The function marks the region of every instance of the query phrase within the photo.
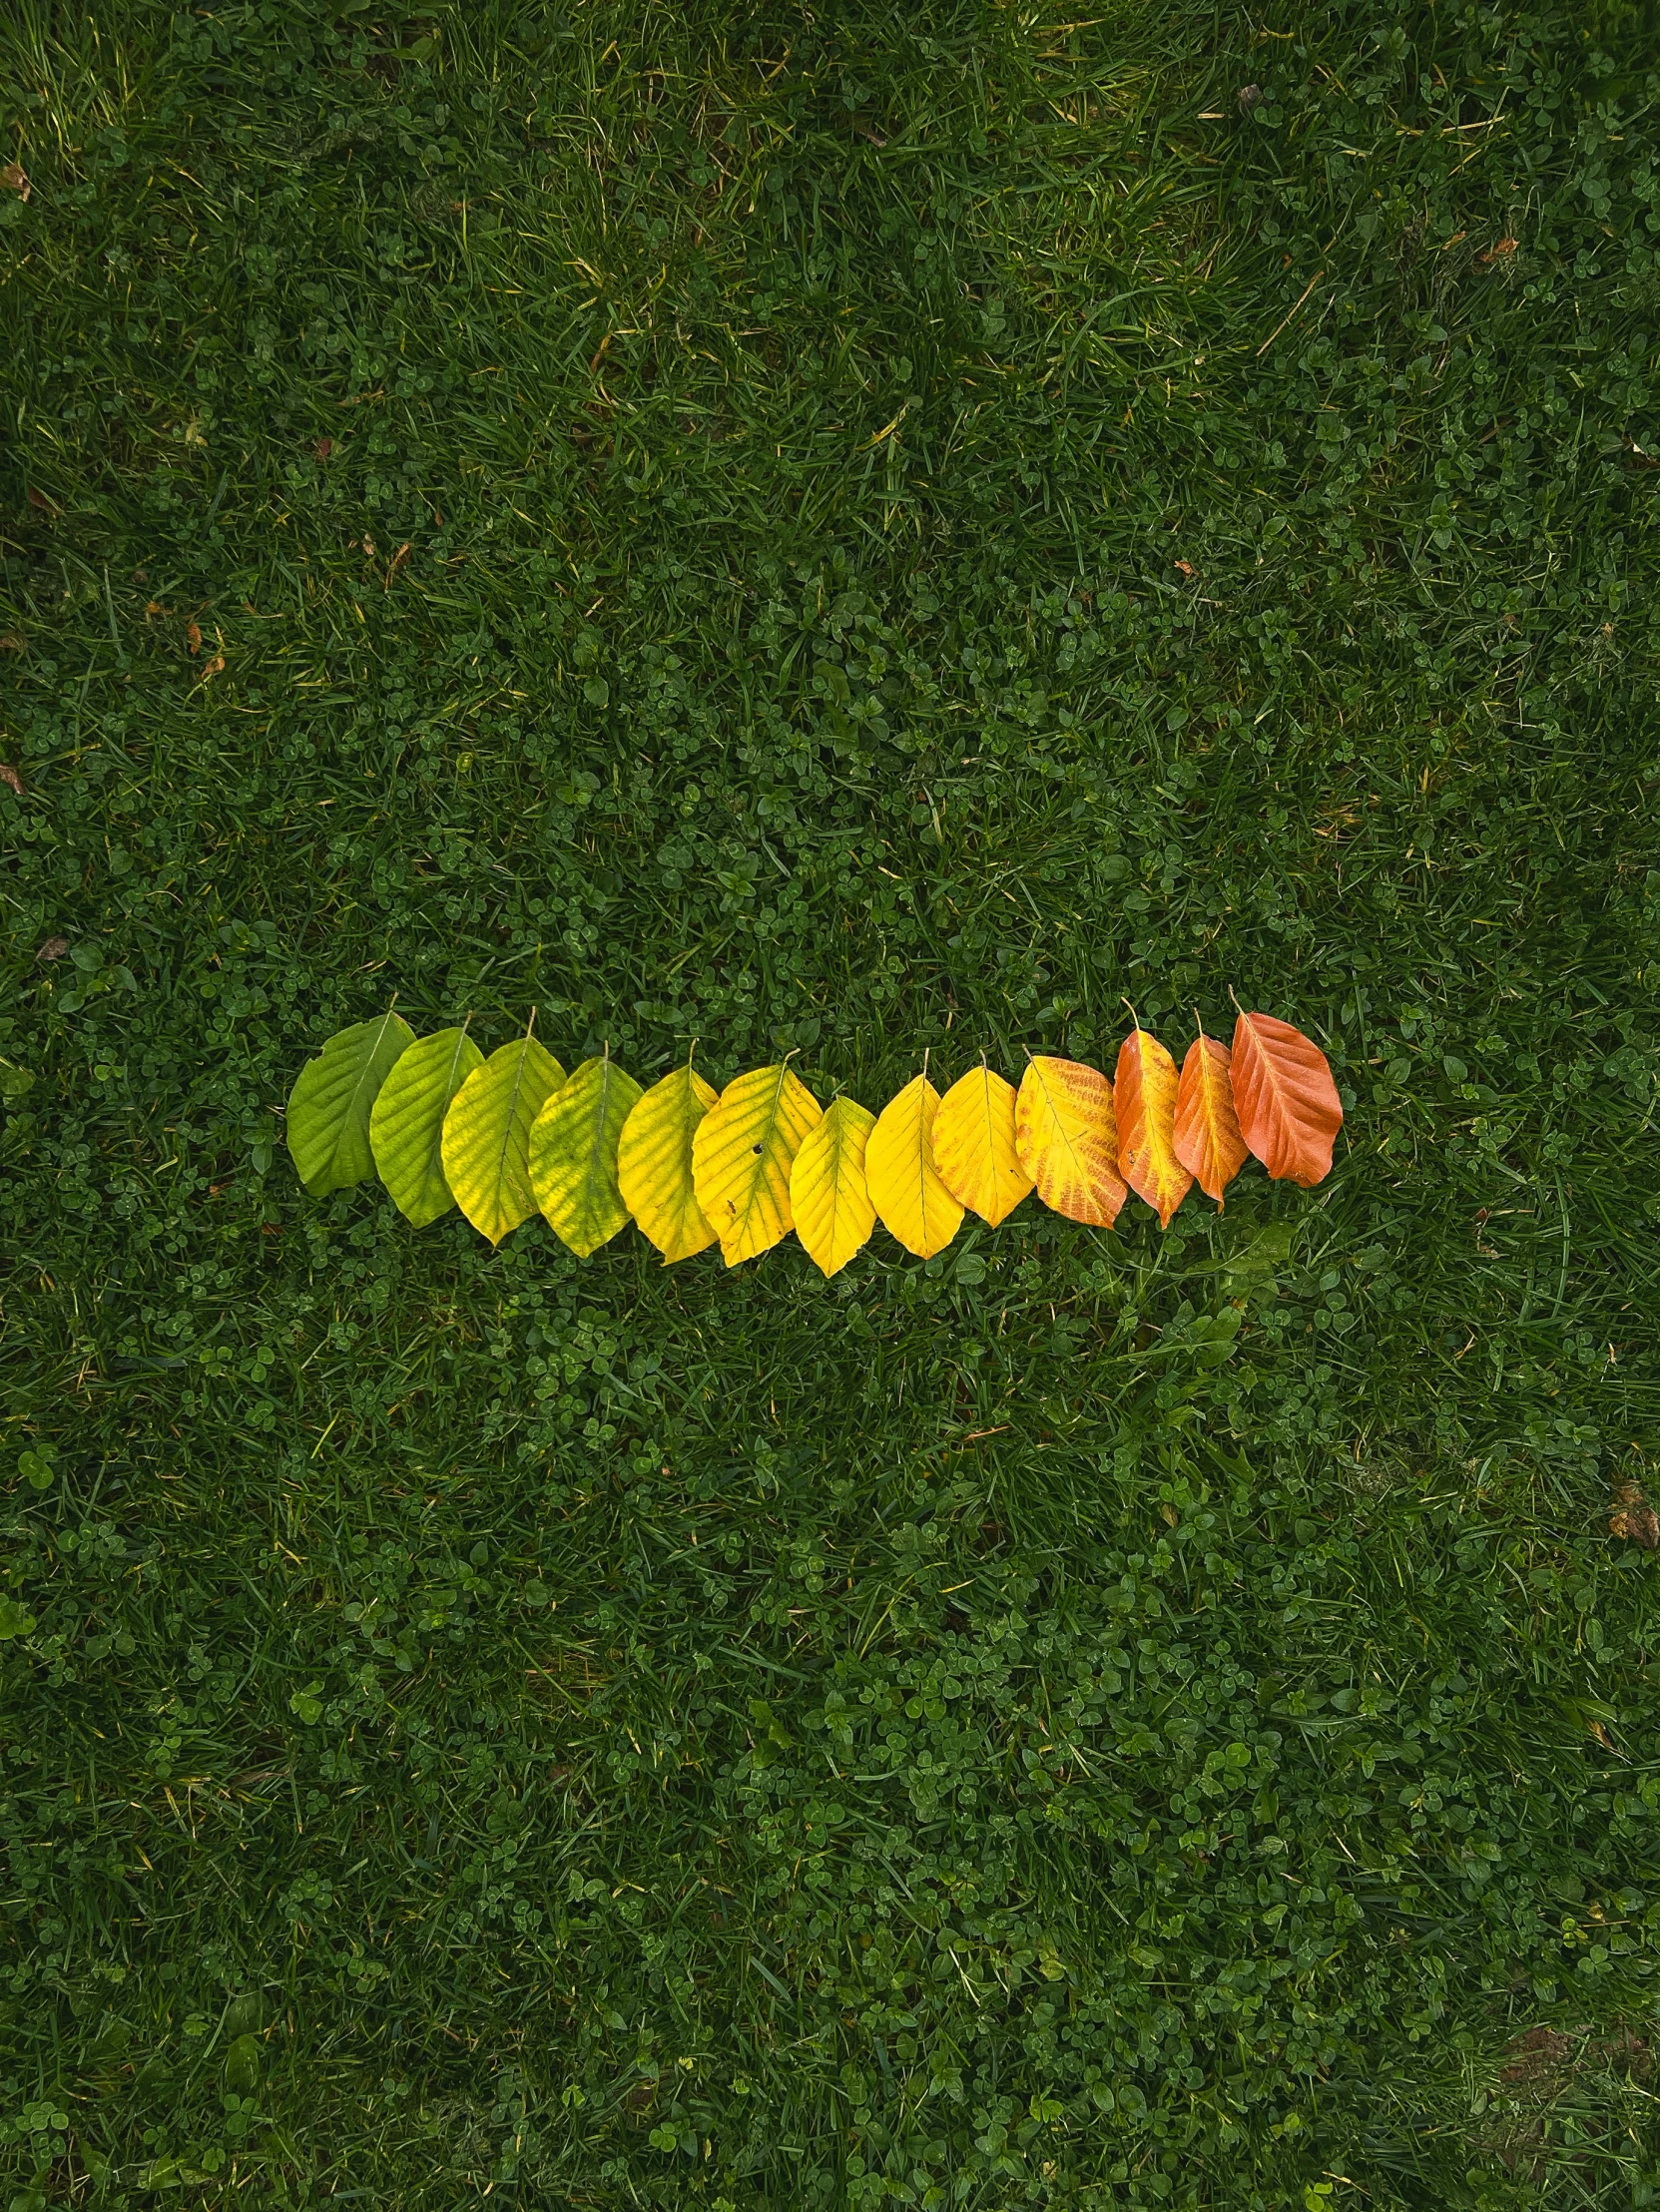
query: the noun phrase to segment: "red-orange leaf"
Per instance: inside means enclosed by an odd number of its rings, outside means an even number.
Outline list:
[[[1182,1069],[1175,1110],[1174,1150],[1180,1163],[1192,1172],[1203,1191],[1223,1210],[1225,1188],[1250,1156],[1239,1126],[1230,1082],[1230,1048],[1201,1032],[1187,1052]]]
[[[1137,1026],[1120,1048],[1114,1082],[1114,1099],[1120,1144],[1119,1169],[1128,1186],[1158,1213],[1164,1229],[1192,1186],[1193,1177],[1177,1158],[1173,1143],[1178,1079],[1174,1059],[1163,1045]]]
[[[1241,1134],[1249,1148],[1275,1178],[1290,1180],[1305,1188],[1318,1184],[1332,1169],[1334,1141],[1343,1122],[1343,1110],[1329,1064],[1316,1044],[1292,1025],[1265,1013],[1240,1013],[1232,1047],[1232,1086]]]

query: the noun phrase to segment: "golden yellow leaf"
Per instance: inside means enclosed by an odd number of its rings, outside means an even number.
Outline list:
[[[1079,1063],[1040,1054],[1029,1061],[1015,1101],[1016,1148],[1042,1202],[1069,1220],[1093,1226],[1112,1227],[1128,1193],[1119,1171],[1119,1141],[1111,1083],[1098,1069]]]
[[[931,1132],[932,1159],[940,1179],[954,1199],[996,1228],[1033,1188],[1033,1180],[1018,1157],[1015,1124],[1016,1091],[1002,1076],[981,1065],[955,1082],[940,1100]]]
[[[794,1225],[789,1184],[792,1166],[803,1139],[822,1117],[818,1102],[786,1065],[777,1064],[738,1076],[698,1126],[693,1139],[694,1186],[698,1204],[718,1233],[729,1268],[762,1254],[780,1241]]]
[[[1130,1188],[1158,1213],[1164,1229],[1192,1186],[1193,1178],[1174,1151],[1174,1125],[1178,1078],[1174,1060],[1166,1048],[1138,1025],[1121,1046],[1116,1068],[1115,1108],[1120,1140],[1120,1171]]]
[[[875,1217],[865,1178],[865,1149],[875,1117],[849,1097],[838,1097],[805,1136],[791,1169],[790,1196],[796,1231],[801,1242],[826,1278],[835,1275],[862,1247],[873,1231]]]
[[[625,1226],[629,1216],[618,1186],[617,1165],[620,1134],[633,1107],[642,1096],[640,1085],[606,1056],[585,1062],[545,1102],[530,1133],[529,1168],[532,1187],[544,1216],[570,1250],[584,1260]]]
[[[618,1179],[621,1196],[642,1232],[670,1265],[700,1252],[716,1241],[716,1233],[698,1206],[693,1179],[693,1141],[696,1130],[719,1097],[716,1091],[688,1062],[649,1088],[630,1111],[619,1142]]]
[[[498,1049],[466,1079],[453,1098],[442,1124],[441,1155],[444,1176],[460,1209],[472,1225],[495,1244],[538,1210],[528,1171],[529,1132],[544,1102],[565,1080],[564,1068],[530,1035]]]
[[[927,1259],[947,1247],[961,1222],[963,1210],[937,1175],[932,1159],[932,1135],[940,1096],[924,1074],[918,1075],[882,1110],[868,1136],[865,1154],[866,1182],[875,1213],[898,1242],[919,1258]]]

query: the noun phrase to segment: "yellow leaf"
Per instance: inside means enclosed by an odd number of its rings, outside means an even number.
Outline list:
[[[875,1212],[896,1240],[917,1257],[927,1259],[947,1247],[962,1219],[962,1210],[940,1179],[933,1165],[931,1141],[939,1097],[924,1073],[916,1077],[884,1108],[868,1136],[865,1155],[866,1183]]]
[[[1119,1143],[1111,1083],[1103,1073],[1087,1065],[1049,1056],[1034,1056],[1028,1065],[1017,1096],[1015,1114],[1017,1150],[1042,1202],[1070,1220],[1098,1227],[1112,1227],[1128,1193],[1118,1167]]]
[[[625,1226],[630,1216],[618,1186],[617,1161],[621,1131],[643,1091],[635,1081],[606,1056],[584,1062],[543,1105],[529,1136],[529,1174],[536,1200],[557,1235],[578,1258],[587,1258]]]
[[[837,1097],[802,1142],[791,1171],[790,1194],[797,1236],[826,1278],[835,1275],[862,1247],[873,1231],[875,1216],[865,1180],[865,1147],[875,1117],[849,1097]]]
[[[1032,1189],[1034,1180],[1020,1161],[1016,1147],[1015,1090],[1004,1078],[982,1065],[954,1083],[939,1102],[931,1137],[933,1163],[941,1181],[955,1199],[996,1228]]]
[[[1120,1171],[1130,1188],[1158,1213],[1164,1229],[1192,1187],[1193,1177],[1176,1156],[1174,1145],[1178,1077],[1173,1057],[1159,1041],[1137,1026],[1121,1047],[1116,1067],[1115,1107],[1120,1139]]]
[[[537,1210],[528,1170],[529,1132],[546,1098],[566,1080],[562,1066],[529,1035],[497,1050],[467,1078],[449,1106],[442,1128],[441,1153],[444,1176],[464,1216],[495,1245]]]
[[[717,1091],[688,1062],[646,1090],[628,1116],[619,1143],[618,1176],[620,1195],[643,1233],[670,1265],[700,1252],[716,1241],[716,1233],[699,1208],[694,1188],[693,1145],[695,1131],[718,1099]]]
[[[782,1063],[736,1077],[698,1126],[693,1139],[694,1185],[698,1204],[719,1235],[726,1264],[731,1267],[762,1254],[780,1241],[793,1226],[790,1187],[791,1168],[802,1141],[822,1115],[816,1099]]]

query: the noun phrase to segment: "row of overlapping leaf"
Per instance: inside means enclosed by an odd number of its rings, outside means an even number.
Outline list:
[[[571,1251],[585,1258],[634,1220],[669,1264],[719,1243],[728,1266],[760,1256],[793,1230],[827,1277],[848,1263],[881,1222],[905,1249],[926,1259],[950,1243],[967,1209],[995,1227],[1030,1193],[1072,1221],[1110,1227],[1132,1190],[1167,1225],[1195,1182],[1221,1206],[1226,1186],[1253,1154],[1276,1176],[1309,1187],[1328,1174],[1343,1112],[1325,1055],[1292,1025],[1260,1013],[1240,1014],[1231,1047],[1200,1033],[1179,1072],[1169,1051],[1138,1024],[1121,1045],[1114,1078],[1077,1061],[1033,1056],[1017,1088],[981,1063],[939,1095],[923,1069],[876,1115],[844,1095],[825,1109],[785,1063],[741,1074],[719,1093],[688,1062],[646,1090],[604,1054],[567,1073],[531,1033],[485,1057],[461,1027],[418,1038],[395,1012],[338,1032],[302,1070],[287,1105],[288,1146],[306,1188],[318,1196],[377,1174],[402,1212],[418,1228],[455,1206],[494,1244],[539,1210]]]

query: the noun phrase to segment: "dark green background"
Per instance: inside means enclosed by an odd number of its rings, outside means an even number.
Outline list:
[[[1654,24],[1643,8],[1027,9],[982,5],[165,8],[14,1],[1,35],[6,282],[2,743],[5,858],[5,1536],[0,2146],[14,2202],[776,2207],[1627,2207],[1655,2202],[1656,1558],[1606,1525],[1655,1448],[1656,499],[1660,220]],[[1196,1194],[1163,1240],[1142,1207],[1100,1235],[1026,1208],[919,1267],[883,1237],[828,1288],[793,1243],[731,1277],[711,1255],[665,1274],[632,1230],[583,1266],[532,1224],[492,1255],[454,1216],[417,1237],[370,1188],[309,1204],[281,1151],[280,1102],[321,1037],[386,1005],[502,1043],[528,1016],[566,1062],[605,1043],[643,1080],[686,1050],[719,1080],[789,1045],[821,1097],[1047,1049],[1110,1056],[1135,1006],[1172,1043],[1231,1023],[1230,989],[1322,1039],[1350,1109],[1334,1178],[1310,1195],[1246,1174],[1221,1219]]]

